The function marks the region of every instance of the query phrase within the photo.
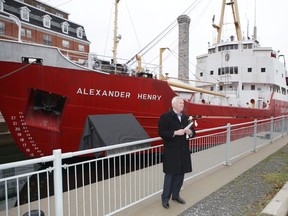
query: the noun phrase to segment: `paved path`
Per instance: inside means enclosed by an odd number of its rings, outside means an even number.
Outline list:
[[[185,181],[184,188],[181,192],[181,196],[186,200],[186,205],[182,205],[174,202],[175,201],[170,201],[170,209],[164,209],[161,204],[161,195],[160,193],[148,199],[122,211],[114,215],[124,216],[133,215],[142,216],[147,215],[151,216],[155,215],[159,216],[176,215],[180,214],[184,211],[212,193],[228,183],[261,161],[281,148],[287,144],[288,144],[288,135],[282,139],[280,139],[259,149],[256,153],[250,153],[232,162],[232,166],[221,166],[213,170],[195,178]]]

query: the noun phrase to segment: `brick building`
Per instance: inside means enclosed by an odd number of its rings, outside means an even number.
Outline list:
[[[72,60],[81,63],[87,59],[87,55],[89,52],[90,43],[87,38],[85,32],[84,27],[69,20],[69,14],[63,11],[36,0],[0,0],[0,39],[18,40],[19,39],[23,42],[34,43],[58,47],[62,53]]]

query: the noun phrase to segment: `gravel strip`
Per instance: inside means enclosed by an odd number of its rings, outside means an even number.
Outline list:
[[[275,184],[265,178],[268,174],[286,174],[285,177],[288,177],[288,144],[282,148],[245,172],[229,183],[194,205],[179,215],[180,216],[244,216],[242,215],[251,216],[258,215],[268,203],[271,198],[275,195]]]

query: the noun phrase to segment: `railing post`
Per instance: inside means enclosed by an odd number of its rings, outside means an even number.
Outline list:
[[[256,137],[257,133],[257,119],[255,119],[254,122],[254,131],[253,135],[254,139],[252,152],[256,152],[257,144],[257,138],[256,140],[257,136]]]
[[[270,130],[270,140],[271,144],[273,140],[273,133],[274,123],[274,119],[272,115],[271,119]]]
[[[226,160],[225,164],[226,166],[229,165],[227,166],[231,165],[230,160],[230,155],[231,141],[230,143],[231,139],[231,127],[230,123],[227,124],[227,128],[226,143]]]
[[[284,125],[285,120],[284,119],[284,114],[282,117],[282,129],[281,134],[282,132],[282,137],[284,137],[284,131],[285,123]]]
[[[55,210],[55,215],[59,216],[63,216],[63,197],[62,172],[62,161],[61,150],[59,149],[55,150],[53,150],[54,162],[53,160],[54,172],[54,192]]]

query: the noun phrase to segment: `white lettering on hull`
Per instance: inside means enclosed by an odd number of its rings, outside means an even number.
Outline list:
[[[138,95],[137,99],[146,100],[158,100],[158,102],[161,98],[161,95],[147,94],[142,94],[138,93]]]
[[[109,97],[122,98],[131,98],[132,94],[131,92],[125,91],[118,91],[108,90],[94,89],[78,88],[76,92],[76,94],[80,95],[93,96]],[[140,93],[139,93],[137,95],[137,99],[140,100],[149,100],[160,101],[162,96],[162,95]]]

